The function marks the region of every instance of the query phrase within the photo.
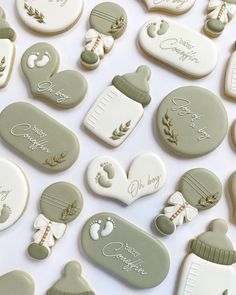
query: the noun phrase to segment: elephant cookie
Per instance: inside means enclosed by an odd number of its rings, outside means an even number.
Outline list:
[[[29,190],[28,182],[26,177],[22,170],[14,163],[5,159],[0,159],[0,231],[4,230],[8,228],[14,224],[23,214],[28,204]]]
[[[150,78],[151,74],[149,67],[145,66],[141,66],[133,73],[126,74],[122,76],[115,76],[112,81],[112,86],[107,87],[97,99],[89,111],[84,120],[84,124],[88,130],[89,130],[109,145],[116,147],[122,144],[134,129],[143,116],[144,111],[144,107],[148,105],[151,101],[150,91],[148,82]]]
[[[80,264],[76,261],[72,261],[68,263],[67,263],[64,269],[64,272],[63,277],[56,282],[53,287],[48,290],[46,295],[94,295],[96,294],[92,291],[87,282],[82,276],[82,269]]]
[[[34,96],[45,100],[61,108],[72,108],[79,104],[85,96],[87,91],[87,82],[83,75],[77,71],[67,70],[58,72],[58,68],[60,63],[60,59],[58,54],[54,47],[47,43],[37,43],[26,50],[22,58],[21,65],[24,73],[29,83],[31,91]]]
[[[142,289],[155,287],[165,280],[170,268],[170,259],[168,251],[164,244],[149,234],[128,221],[117,215],[112,213],[99,213],[89,219],[83,228],[81,240],[84,251],[94,262],[126,283],[136,288],[140,288]]]
[[[15,58],[15,47],[13,43],[16,37],[15,31],[11,28],[9,24],[7,23],[5,13],[1,7],[0,8],[0,88],[4,88],[7,85],[10,78]]]
[[[166,11],[167,13],[171,13],[177,15],[182,14],[188,11],[192,8],[196,1],[197,0],[144,0],[145,3],[149,11]]]
[[[126,30],[127,22],[127,16],[125,10],[119,5],[115,3],[111,2],[102,2],[94,7],[90,15],[89,20],[90,28],[86,34],[85,39],[85,49],[82,53],[80,57],[81,64],[87,69],[94,69],[98,67],[101,61],[105,54],[109,52],[112,48],[116,39],[120,38]]]
[[[28,252],[31,257],[35,259],[40,260],[47,258],[51,252],[51,248],[55,245],[55,241],[61,239],[65,232],[67,224],[71,222],[76,219],[79,215],[82,209],[83,205],[83,199],[82,195],[77,187],[69,183],[63,182],[58,182],[53,184],[46,188],[42,194],[41,198],[40,203],[41,214],[36,218],[34,225],[35,231],[36,231],[33,237],[33,241],[28,248]]]
[[[16,5],[18,13],[21,19],[27,27],[35,31],[45,34],[57,34],[65,31],[70,29],[79,19],[83,9],[84,1],[82,0],[16,0]]]
[[[164,214],[161,214],[156,217],[155,222],[156,229],[163,235],[170,235],[174,233],[176,229],[176,227],[181,225],[185,222],[190,222],[198,215],[199,211],[208,210],[215,206],[219,201],[221,197],[222,193],[222,185],[220,181],[216,175],[209,170],[202,168],[198,168],[187,171],[181,178],[179,184],[179,191],[175,192],[168,200],[168,206],[166,206],[164,210]]]
[[[116,199],[128,205],[140,198],[149,194],[153,194],[162,188],[166,181],[167,175],[165,165],[161,159],[156,155],[152,153],[146,153],[137,157],[132,163],[127,174],[119,163],[114,159],[107,156],[95,158],[90,164],[87,171],[87,177],[90,188],[96,193],[102,196]]]

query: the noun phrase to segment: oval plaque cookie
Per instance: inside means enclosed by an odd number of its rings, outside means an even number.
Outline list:
[[[217,96],[208,90],[200,87],[190,86],[179,88],[173,91],[165,97],[158,108],[156,121],[158,134],[171,151],[185,157],[196,157],[201,156],[210,152],[217,148],[223,140],[227,132],[228,124],[227,114],[223,104]]]
[[[142,28],[139,34],[139,43],[141,47],[147,54],[177,70],[191,77],[199,78],[207,75],[214,70],[217,63],[217,57],[218,55],[217,50],[214,44],[211,40],[199,33],[189,28],[165,18],[158,17],[147,22]]]
[[[148,9],[148,11],[166,11],[164,12],[175,14],[175,15],[182,14],[188,11],[192,8],[196,1],[197,0],[143,0],[145,3]]]
[[[122,218],[112,213],[100,213],[90,218],[84,226],[82,234],[82,245],[87,255],[99,265],[119,278],[129,284],[137,288],[151,288],[160,284],[166,277],[169,271],[170,263],[169,253],[165,246],[159,241],[141,229]]]
[[[26,157],[34,162],[47,169],[54,171],[62,171],[68,169],[77,159],[79,152],[79,143],[75,134],[42,111],[28,103],[18,102],[10,105],[3,110],[0,115],[0,135],[4,141],[21,153]]]

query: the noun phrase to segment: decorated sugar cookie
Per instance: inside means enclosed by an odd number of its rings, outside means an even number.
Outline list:
[[[145,106],[149,104],[151,100],[150,91],[148,82],[151,75],[150,69],[146,66],[139,66],[135,73],[126,74],[122,76],[115,76],[112,81],[112,85],[105,89],[103,93],[99,96],[89,111],[84,121],[84,125],[94,134],[108,144],[115,147],[123,143],[125,140],[134,129],[143,116]]]
[[[225,94],[230,97],[235,99],[236,97],[236,42],[234,43],[234,47],[233,49],[234,51],[228,62],[226,71],[225,80]]]
[[[155,220],[155,225],[157,229],[161,234],[166,235],[170,235],[174,233],[176,229],[176,227],[181,225],[186,222],[190,222],[198,215],[199,211],[207,210],[215,206],[219,201],[221,197],[222,191],[222,185],[220,181],[216,175],[209,170],[202,168],[198,168],[187,171],[181,178],[179,184],[179,191],[175,192],[168,200],[168,204],[164,209],[164,213],[157,216]]]
[[[172,68],[185,74],[193,78],[200,78],[209,74],[213,71],[217,63],[218,53],[214,44],[210,39],[199,33],[187,27],[177,23],[169,19],[158,17],[145,23],[141,29],[138,37],[139,43],[144,52],[161,62],[166,64]]]
[[[16,37],[15,31],[11,28],[9,24],[7,23],[5,13],[1,7],[0,8],[0,88],[2,88],[6,86],[10,78],[14,62],[15,56],[15,47],[13,43]]]
[[[227,234],[228,227],[226,221],[220,219],[216,219],[211,224],[209,231],[202,234],[190,243],[190,253],[185,259],[179,284],[177,295],[183,295],[187,294],[196,295],[213,295],[217,294],[222,295],[233,295],[235,284],[235,271],[232,265],[236,262],[236,252],[232,243],[226,234]]]
[[[49,256],[51,252],[51,248],[55,245],[55,241],[60,239],[64,234],[66,230],[67,224],[71,222],[77,218],[81,211],[83,206],[83,199],[82,195],[76,186],[69,183],[63,182],[58,182],[53,184],[46,188],[42,194],[40,201],[40,205],[41,213],[36,219],[34,225],[35,231],[36,231],[33,237],[33,243],[29,246],[28,251],[29,255],[33,258],[39,260],[45,259]]]
[[[0,291],[2,295],[33,295],[35,294],[34,290],[35,292],[34,282],[30,275],[22,271],[12,271],[0,277]]]
[[[0,137],[8,144],[27,158],[42,167],[52,171],[62,171],[70,168],[77,159],[79,152],[79,143],[75,134],[55,120],[31,104],[23,102],[17,102],[6,107],[0,114]]]
[[[57,34],[70,29],[79,19],[83,9],[84,0],[16,0],[16,4],[18,13],[21,19],[25,24],[26,26],[35,31],[46,34]]]
[[[195,3],[196,0],[144,0],[145,3],[149,11],[165,11],[169,13],[177,14],[181,14],[186,12],[192,8]]]
[[[90,15],[89,20],[90,28],[86,34],[85,39],[85,49],[82,53],[80,57],[81,64],[88,69],[94,69],[98,67],[101,61],[105,54],[109,52],[112,48],[116,39],[120,38],[126,30],[127,22],[127,16],[125,11],[122,7],[115,3],[111,2],[102,2],[93,8]]]
[[[170,259],[168,251],[165,246],[161,242],[133,224],[119,216],[112,213],[99,213],[89,219],[83,228],[81,240],[83,248],[86,253],[94,262],[126,283],[137,288],[152,288],[164,281],[169,271],[170,263]]]
[[[165,183],[167,178],[167,174],[165,165],[161,159],[156,155],[152,153],[146,153],[137,157],[132,163],[127,174],[122,166],[113,158],[105,156],[95,158],[90,164],[87,171],[87,177],[90,188],[96,193],[102,196],[116,199],[128,205],[145,195],[152,194],[160,190]]]
[[[229,192],[232,202],[233,208],[232,213],[233,211],[232,218],[233,216],[233,221],[236,222],[236,172],[234,172],[231,176],[229,180],[228,185]]]
[[[226,135],[228,128],[228,122],[226,110],[220,98],[208,90],[200,87],[192,86],[188,86],[179,88],[173,91],[166,96],[158,107],[156,121],[157,131],[158,135],[169,150],[183,157],[198,157],[209,153],[218,147],[221,143]]]
[[[92,291],[87,282],[82,276],[82,269],[80,264],[76,261],[72,261],[68,263],[67,263],[64,269],[64,273],[63,277],[56,282],[53,287],[48,290],[46,295],[94,295],[96,294]]]
[[[83,99],[87,91],[87,82],[83,75],[77,71],[67,70],[58,72],[60,61],[59,55],[54,47],[47,43],[37,43],[26,50],[21,60],[22,69],[29,83],[32,94],[36,97],[41,98],[61,108],[72,108],[79,104]]]
[[[209,0],[208,9],[208,14],[207,18],[205,22],[204,29],[205,33],[211,37],[217,37],[221,35],[224,30],[225,27],[228,23],[232,19],[236,12],[236,0]]]

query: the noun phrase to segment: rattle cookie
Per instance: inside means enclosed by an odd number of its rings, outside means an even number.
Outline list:
[[[95,295],[95,294],[91,289],[87,282],[82,276],[82,269],[80,264],[76,261],[71,261],[65,265],[63,277],[56,282],[53,287],[48,290],[46,294],[47,295]]]
[[[200,78],[209,74],[213,71],[217,63],[218,57],[218,53],[215,45],[209,38],[187,27],[177,23],[169,19],[158,17],[145,23],[141,29],[138,37],[139,43],[143,51],[148,55],[161,62],[166,64],[172,68],[183,73],[184,74],[193,78]]]
[[[225,80],[225,94],[230,97],[235,99],[236,97],[236,41],[234,44],[233,53],[230,58],[228,62],[226,71]]]
[[[126,173],[122,166],[117,161],[111,157],[105,156],[95,158],[89,165],[87,172],[87,180],[92,191],[99,195],[116,199],[128,205],[140,198],[158,191],[164,186],[167,178],[167,174],[164,162],[156,154],[150,153],[146,153],[137,157],[132,163],[129,169],[128,173]]]
[[[64,234],[66,230],[67,224],[71,222],[77,218],[81,211],[83,206],[83,199],[82,195],[76,186],[69,183],[63,182],[58,182],[53,184],[46,188],[42,194],[40,201],[40,205],[41,213],[36,219],[34,223],[34,228],[36,231],[33,237],[33,241],[28,248],[28,252],[31,257],[35,259],[40,260],[47,258],[51,254],[51,249],[55,244],[55,240],[59,240]]]
[[[164,244],[149,234],[128,221],[117,215],[112,213],[99,213],[88,220],[83,229],[81,238],[83,248],[88,257],[90,258],[101,267],[113,274],[126,283],[134,287],[143,289],[148,288],[152,288],[164,281],[169,271],[170,265],[170,259],[168,251]]]
[[[88,69],[94,69],[98,67],[101,61],[105,54],[109,52],[112,48],[115,40],[121,37],[125,31],[127,26],[127,16],[125,11],[122,7],[115,3],[111,2],[103,2],[94,7],[90,15],[89,20],[90,28],[86,34],[85,39],[85,49],[82,53],[80,57],[81,64]]]
[[[195,3],[196,0],[144,0],[145,3],[148,9],[148,11],[163,11],[177,15],[182,14],[188,11],[192,8]]]
[[[209,14],[208,15],[203,28],[205,33],[211,37],[217,37],[221,35],[225,27],[230,21],[232,19],[236,12],[236,0],[209,0],[208,9]]]
[[[40,33],[47,34],[57,34],[69,30],[79,19],[83,9],[84,0],[16,0],[16,5],[18,13],[21,19],[26,26],[31,29]]]
[[[168,205],[164,209],[164,213],[157,216],[155,220],[155,224],[156,228],[161,234],[166,235],[171,235],[176,231],[176,227],[181,225],[185,222],[190,222],[198,215],[199,211],[207,210],[215,206],[219,201],[221,197],[222,193],[222,185],[220,181],[217,176],[210,171],[206,169],[202,168],[197,168],[187,171],[181,178],[179,184],[179,191],[175,192],[169,199],[167,203]]]
[[[232,265],[236,262],[236,252],[232,243],[226,234],[227,234],[228,227],[226,221],[221,219],[217,219],[211,222],[210,230],[202,234],[190,242],[190,254],[185,259],[179,284],[177,295],[183,295],[187,294],[196,295],[213,295],[217,294],[222,295],[233,295],[233,291],[235,286],[235,271]]]
[[[84,121],[84,126],[109,145],[116,147],[123,143],[134,129],[143,116],[145,106],[149,104],[151,100],[150,91],[148,82],[151,75],[150,69],[146,66],[139,66],[135,73],[126,74],[122,76],[117,76],[113,78],[112,85],[105,89],[101,95],[97,99],[89,111]]]
[[[4,11],[0,6],[0,88],[4,88],[7,85],[10,78],[14,62],[15,56],[15,47],[13,43],[16,37],[15,31],[12,29],[6,21],[6,16]]]
[[[34,96],[48,101],[58,107],[63,108],[72,108],[79,104],[83,99],[87,91],[87,82],[83,75],[77,71],[69,70],[58,72],[60,62],[60,58],[58,53],[54,47],[47,43],[37,43],[26,50],[22,58],[21,63],[22,69],[29,83],[31,91]]]

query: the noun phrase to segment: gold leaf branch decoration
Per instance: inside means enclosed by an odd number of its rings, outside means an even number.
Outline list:
[[[70,205],[68,205],[68,207],[62,211],[61,219],[62,221],[66,221],[70,216],[74,216],[76,213],[77,206],[77,202],[75,201]]]
[[[216,194],[205,197],[207,198],[202,197],[199,201],[199,205],[203,207],[208,207],[212,205],[212,206],[216,204],[217,203],[219,199],[218,197],[218,193],[216,193]]]
[[[177,145],[178,145],[178,136],[173,128],[173,125],[172,120],[169,116],[167,111],[165,115],[162,119],[162,123],[165,127],[164,128],[164,132],[167,137],[167,139],[168,141]]]
[[[44,19],[44,15],[36,9],[35,9],[31,6],[29,6],[29,5],[25,3],[25,5],[24,6],[27,11],[27,14],[32,17],[36,19],[37,22],[41,23],[45,23]]]
[[[125,20],[123,16],[122,16],[118,19],[117,19],[115,23],[113,23],[109,31],[110,33],[114,33],[116,32],[124,26]]]
[[[52,167],[58,166],[57,165],[62,163],[66,160],[65,157],[66,159],[66,154],[64,153],[62,153],[58,155],[51,158],[46,159],[44,163],[44,165],[48,165]]]
[[[5,56],[1,59],[0,66],[0,77],[2,77],[6,67],[5,62],[6,64],[6,61]]]
[[[122,138],[120,137],[122,137],[129,131],[131,123],[131,120],[125,123],[126,124],[121,124],[118,129],[117,127],[113,132],[111,137],[110,138],[114,140],[118,140]]]

